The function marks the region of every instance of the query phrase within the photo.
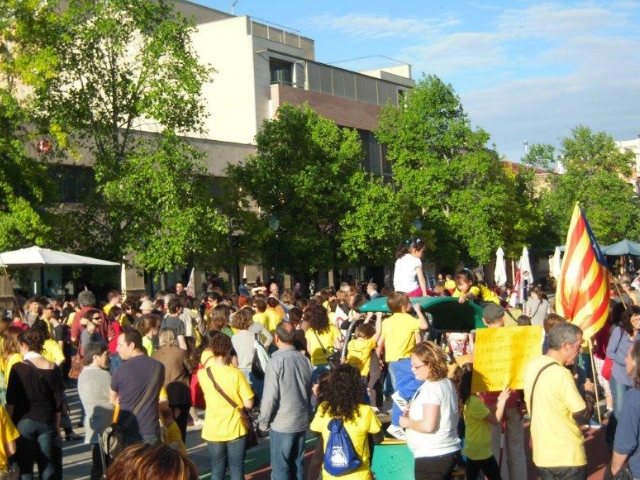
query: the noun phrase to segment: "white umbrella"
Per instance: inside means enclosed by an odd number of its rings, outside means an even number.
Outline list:
[[[551,276],[558,279],[561,273],[562,261],[560,247],[556,247],[554,254],[552,258],[551,267]]]
[[[121,292],[123,299],[126,299],[127,295],[127,291],[126,272],[126,267],[124,263],[122,263],[121,270]]]
[[[188,296],[194,298],[196,293],[195,290],[195,268],[192,268],[187,286],[186,290]]]
[[[494,281],[497,286],[502,286],[506,284],[507,280],[506,263],[504,257],[504,252],[502,248],[498,248],[496,255],[496,263],[494,273]]]
[[[83,265],[106,266],[119,266],[119,263],[83,256],[48,249],[35,246],[33,247],[0,253],[0,263],[9,266],[20,266],[24,267],[33,266],[60,265]]]
[[[532,288],[534,280],[531,269],[528,251],[526,247],[524,247],[519,263],[519,268],[521,277],[521,281],[519,291],[520,296],[519,297],[522,304],[525,300],[524,289],[526,280],[527,284],[527,292]]]

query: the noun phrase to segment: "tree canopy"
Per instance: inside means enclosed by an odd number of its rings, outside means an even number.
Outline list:
[[[388,148],[388,156],[392,164],[394,183],[404,198],[410,198],[417,208],[424,213],[425,227],[433,230],[436,262],[446,265],[453,265],[461,258],[470,258],[480,263],[488,263],[498,245],[502,244],[509,221],[506,217],[505,207],[513,200],[505,170],[496,152],[487,147],[489,136],[484,130],[472,127],[469,119],[452,87],[435,76],[424,76],[406,96],[400,108],[389,104],[382,113],[376,135]]]
[[[262,234],[256,237],[256,248],[268,262],[275,261],[274,248],[281,252],[277,259],[278,265],[286,271],[296,274],[307,274],[339,266],[341,254],[338,239],[342,229],[341,222],[360,196],[365,183],[365,177],[360,167],[363,154],[359,138],[355,131],[340,128],[332,121],[321,116],[306,105],[299,107],[285,105],[279,108],[275,118],[265,121],[256,137],[257,153],[241,164],[228,166],[229,184],[251,200],[257,210],[256,221],[262,228]],[[276,234],[268,230],[268,218],[276,214],[280,227]]]
[[[195,184],[204,171],[203,157],[179,135],[203,132],[204,106],[201,93],[203,84],[212,80],[213,68],[200,63],[190,43],[195,24],[176,13],[171,3],[163,0],[93,2],[89,0],[46,0],[39,2],[12,0],[8,7],[11,20],[0,35],[10,39],[12,69],[21,84],[29,87],[28,96],[41,118],[46,120],[54,148],[70,159],[82,157],[89,153],[98,187],[84,207],[87,235],[77,247],[118,259],[130,254],[138,267],[162,271],[189,260],[196,252],[210,250],[213,235],[224,232],[223,223],[215,213],[209,193]],[[204,223],[209,235],[200,234]]]
[[[630,152],[620,152],[611,136],[603,132],[594,133],[587,126],[578,126],[573,129],[570,137],[563,138],[558,153],[551,145],[534,145],[527,160],[531,164],[547,165],[558,158],[566,171],[562,174],[551,176],[548,190],[542,194],[541,207],[546,223],[546,229],[558,245],[564,243],[567,230],[575,202],[580,202],[585,212],[599,243],[603,245],[613,243],[625,238],[637,240],[640,236],[640,205],[634,187],[627,179],[631,178],[634,155]]]

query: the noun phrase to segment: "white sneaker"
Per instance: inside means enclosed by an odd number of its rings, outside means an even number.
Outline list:
[[[404,430],[401,427],[391,424],[387,430],[387,434],[388,433],[395,438],[399,440],[406,441],[406,434]]]

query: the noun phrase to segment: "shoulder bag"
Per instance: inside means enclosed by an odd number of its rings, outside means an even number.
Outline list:
[[[144,403],[148,400],[152,393],[153,387],[158,379],[158,375],[160,371],[160,363],[156,362],[151,380],[147,386],[143,395],[132,411],[130,416],[122,422],[117,421],[110,426],[106,428],[99,438],[99,444],[101,451],[103,461],[105,456],[112,460],[120,453],[124,447],[124,436],[126,430],[132,422]]]
[[[331,347],[331,352],[325,348],[320,339],[315,329],[312,330],[327,360],[330,369],[334,369],[341,364],[341,351],[335,351],[333,347]]]
[[[216,390],[232,407],[239,412],[242,421],[247,431],[246,437],[247,435],[246,448],[249,449],[259,444],[258,441],[257,435],[250,412],[245,407],[241,407],[230,398],[220,387],[215,380],[209,366],[206,371]]]

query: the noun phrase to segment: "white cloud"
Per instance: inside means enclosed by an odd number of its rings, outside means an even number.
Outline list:
[[[458,24],[458,20],[451,16],[426,19],[412,17],[404,18],[395,18],[379,15],[372,15],[351,14],[343,16],[336,16],[327,14],[309,18],[300,22],[305,26],[317,29],[332,30],[361,39],[378,39],[392,37],[409,38],[413,37],[434,35]]]

